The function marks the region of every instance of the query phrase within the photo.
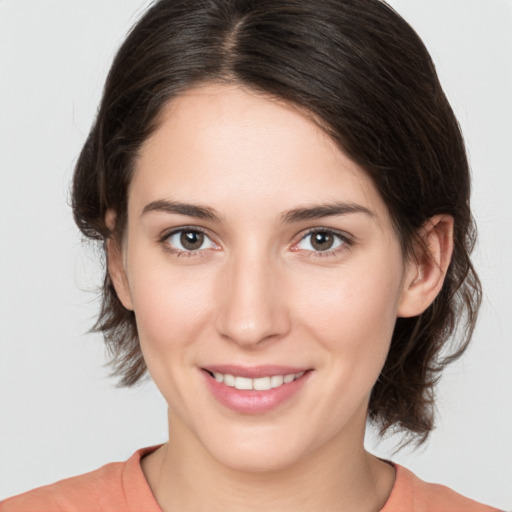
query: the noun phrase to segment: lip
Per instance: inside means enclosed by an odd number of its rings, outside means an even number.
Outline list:
[[[312,372],[310,369],[275,366],[243,367],[228,365],[217,365],[201,369],[207,386],[214,397],[220,404],[238,413],[244,414],[255,415],[267,413],[277,408],[297,395],[310,378]],[[303,372],[305,372],[300,378],[276,388],[264,391],[244,390],[239,390],[216,381],[208,372],[215,372],[234,375],[249,378],[256,378],[273,375],[284,375]]]
[[[306,371],[311,368],[276,365],[266,365],[250,367],[246,367],[237,365],[213,365],[203,367],[204,370],[214,373],[231,374],[231,375],[254,379],[267,376],[282,376],[290,374],[294,374]]]

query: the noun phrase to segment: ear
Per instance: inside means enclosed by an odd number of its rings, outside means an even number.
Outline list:
[[[118,297],[124,307],[129,310],[133,310],[131,296],[128,279],[125,269],[125,265],[121,243],[111,235],[106,241],[107,265],[109,275],[115,289]],[[106,225],[113,234],[116,222],[116,216],[114,211],[108,210],[105,217]]]
[[[453,218],[449,215],[436,215],[427,221],[418,234],[420,239],[416,242],[414,254],[408,261],[402,294],[397,313],[397,317],[412,317],[423,313],[434,300],[442,288],[451,259],[453,250]]]

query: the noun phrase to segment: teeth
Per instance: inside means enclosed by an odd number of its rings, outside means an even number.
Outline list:
[[[216,381],[223,383],[228,386],[241,390],[253,390],[264,391],[279,387],[284,384],[290,383],[302,376],[304,372],[293,374],[268,376],[254,379],[215,372],[213,374]]]
[[[236,377],[235,378],[235,388],[236,388],[240,390],[252,390],[253,388],[253,381],[252,379],[238,376]]]
[[[295,375],[293,374],[289,374],[284,376],[284,384],[292,382],[294,379],[295,381]]]
[[[226,373],[223,377],[223,383],[227,385],[227,386],[234,387],[235,383],[235,377],[231,375],[227,374]]]
[[[253,380],[253,389],[256,390],[267,390],[271,389],[271,377],[265,377],[261,378],[258,378]]]
[[[271,388],[275,388],[280,386],[283,385],[284,381],[284,380],[283,376],[272,376],[270,379],[270,384]]]

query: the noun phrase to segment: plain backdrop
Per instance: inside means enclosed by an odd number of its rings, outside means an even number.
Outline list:
[[[140,0],[0,0],[0,498],[93,469],[111,461],[125,460],[138,448],[166,441],[166,404],[150,382],[134,389],[119,389],[108,376],[101,336],[86,334],[99,305],[94,290],[100,282],[102,270],[95,247],[83,243],[74,225],[68,203],[72,168],[94,117],[111,58],[130,27],[148,3]],[[512,509],[512,172],[512,0],[394,0],[390,3],[410,22],[427,44],[466,138],[474,179],[473,205],[480,236],[475,259],[485,290],[484,304],[472,346],[462,360],[449,367],[438,388],[438,425],[428,444],[419,451],[403,450],[392,458],[410,468],[423,479],[443,483],[468,496],[505,509]],[[379,444],[370,432],[367,446],[382,457],[391,457],[393,439]]]

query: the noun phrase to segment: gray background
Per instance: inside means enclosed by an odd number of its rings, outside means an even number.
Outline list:
[[[102,276],[95,248],[82,242],[72,221],[67,195],[74,161],[87,134],[100,98],[102,85],[113,53],[147,2],[134,0],[0,0],[0,498],[96,468],[107,462],[127,459],[135,449],[167,440],[165,403],[151,383],[131,390],[116,389],[104,366],[105,356],[100,336],[86,335],[98,306],[93,291]],[[425,479],[443,483],[470,497],[504,508],[512,508],[512,264],[511,162],[512,158],[512,2],[508,0],[394,0],[390,3],[414,26],[431,51],[441,79],[465,133],[474,176],[473,204],[480,234],[475,260],[486,292],[475,340],[464,358],[448,369],[438,389],[438,427],[427,446],[418,451],[405,450],[392,457]],[[378,445],[370,432],[367,445],[382,457],[391,457],[392,441]]]

